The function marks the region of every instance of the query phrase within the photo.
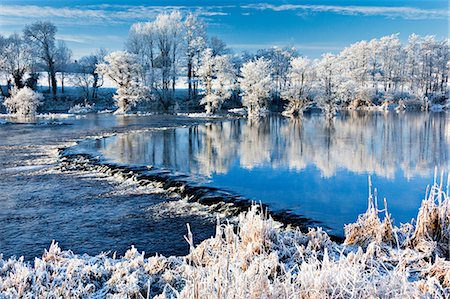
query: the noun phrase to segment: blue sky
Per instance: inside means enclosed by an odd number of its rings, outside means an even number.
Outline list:
[[[130,25],[135,22],[152,20],[159,12],[179,9],[183,12],[194,11],[200,14],[207,22],[209,35],[218,36],[236,51],[246,50],[251,51],[272,46],[294,46],[303,54],[310,57],[318,57],[325,52],[337,52],[351,43],[361,40],[375,38],[399,32],[401,40],[406,41],[409,34],[434,35],[439,39],[449,37],[449,2],[440,0],[404,1],[396,0],[362,1],[255,1],[179,0],[175,1],[147,0],[110,1],[76,0],[68,1],[56,0],[2,0],[0,4],[0,34],[9,34],[16,31],[21,31],[24,25],[36,20],[50,20],[58,26],[58,38],[66,41],[73,50],[75,57],[85,55],[101,47],[111,50],[122,49]]]

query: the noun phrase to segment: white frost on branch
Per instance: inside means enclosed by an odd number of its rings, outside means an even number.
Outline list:
[[[116,84],[117,88],[116,94],[113,96],[117,103],[118,109],[115,113],[120,114],[129,112],[130,108],[138,103],[138,102],[149,98],[149,90],[143,83],[141,79],[141,68],[136,55],[121,51],[113,52],[105,57],[105,63],[97,64],[97,71],[112,80]]]
[[[199,76],[204,88],[203,97],[200,102],[201,105],[205,105],[206,114],[213,114],[221,109],[223,102],[231,97],[233,89],[235,89],[236,79],[235,71],[228,55],[223,55],[213,56],[213,51],[209,48],[204,51],[202,58],[202,62],[198,71]]]
[[[31,117],[35,116],[37,111],[37,107],[41,105],[44,98],[42,94],[34,91],[31,88],[25,87],[20,89],[14,89],[10,97],[6,98],[4,104],[7,108],[10,113],[20,117]]]
[[[273,88],[273,82],[271,74],[270,62],[262,57],[244,64],[241,69],[240,88],[242,92],[242,102],[245,107],[247,107],[249,117],[259,116],[262,112],[263,108],[267,108],[272,88]]]
[[[298,57],[291,60],[290,67],[287,74],[287,81],[284,88],[281,93],[282,98],[288,101],[288,103],[283,114],[286,115],[302,115],[305,109],[311,105],[310,92],[314,78],[314,73],[312,67],[311,61],[306,58]]]

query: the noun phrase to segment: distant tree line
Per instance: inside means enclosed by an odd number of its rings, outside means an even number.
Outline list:
[[[48,80],[48,93],[56,97],[58,90],[58,75],[62,94],[66,80],[78,87],[85,98],[94,101],[106,77],[117,86],[115,97],[119,113],[126,113],[137,103],[144,100],[155,100],[162,110],[169,111],[181,98],[176,96],[177,87],[183,86],[186,90],[184,97],[185,101],[204,106],[207,113],[217,113],[224,103],[231,98],[239,100],[247,110],[249,115],[258,115],[268,110],[283,108],[286,115],[301,115],[307,108],[318,107],[331,118],[340,109],[387,109],[392,104],[401,110],[411,104],[425,111],[433,104],[448,105],[450,54],[449,39],[437,40],[432,36],[423,37],[413,34],[405,45],[401,43],[397,34],[350,45],[338,54],[324,54],[321,58],[312,60],[300,55],[296,49],[290,47],[262,49],[253,54],[245,53],[233,54],[223,41],[216,37],[208,37],[205,22],[195,14],[183,15],[177,10],[159,14],[153,21],[132,24],[123,51],[108,53],[104,50],[98,50],[93,54],[73,61],[71,50],[61,41],[56,40],[57,27],[49,22],[37,22],[26,26],[21,34],[13,34],[8,37],[0,36],[0,70],[5,76],[6,88],[1,90],[3,97],[10,97],[17,90],[25,87],[36,90],[40,73],[46,73]]]
[[[3,76],[6,88],[1,88],[1,95],[8,98],[12,93],[14,89],[20,89],[26,87],[36,91],[39,79],[42,73],[46,73],[48,82],[48,93],[56,97],[58,90],[58,75],[62,94],[65,92],[65,84],[68,79],[71,84],[82,88],[88,98],[95,98],[97,90],[102,84],[102,79],[99,73],[96,72],[96,65],[101,62],[103,58],[106,54],[106,50],[99,50],[91,55],[82,57],[78,60],[72,60],[72,52],[63,41],[56,39],[57,27],[50,22],[37,22],[26,26],[21,34],[15,33],[7,37],[0,35],[0,70]]]

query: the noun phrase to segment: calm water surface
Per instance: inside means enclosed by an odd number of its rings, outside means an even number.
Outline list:
[[[450,115],[443,113],[407,113],[403,114],[387,113],[349,113],[327,123],[321,116],[309,116],[300,121],[273,116],[250,122],[246,118],[190,127],[135,133],[125,133],[99,140],[81,143],[84,148],[100,152],[106,160],[120,164],[151,165],[190,175],[193,179],[207,185],[218,187],[267,204],[274,210],[288,210],[320,222],[335,234],[343,236],[343,225],[352,222],[367,208],[368,184],[369,174],[377,190],[381,205],[383,197],[387,199],[389,211],[397,224],[409,221],[416,216],[427,185],[433,182],[434,168],[448,172],[450,168]]]

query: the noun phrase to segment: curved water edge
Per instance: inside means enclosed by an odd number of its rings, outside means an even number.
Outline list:
[[[293,224],[305,230],[309,227],[321,226],[337,238],[342,238],[344,224],[351,223],[367,208],[367,176],[372,175],[374,179],[374,186],[379,188],[380,199],[387,197],[393,216],[404,223],[415,217],[427,185],[432,182],[435,166],[444,171],[450,169],[450,136],[448,115],[420,113],[392,114],[368,112],[344,114],[330,123],[317,116],[308,116],[295,121],[273,115],[262,119],[258,122],[236,119],[184,127],[123,133],[108,137],[85,141],[60,153],[72,164],[82,158],[89,161],[90,167],[97,166],[110,173],[131,173],[131,177],[142,183],[157,182],[166,189],[192,201],[207,205],[217,212],[236,214],[250,206],[252,201],[262,201],[275,218],[286,224]]]
[[[54,118],[65,125],[49,125],[47,120],[39,120],[39,125],[11,123],[0,128],[0,161],[3,171],[0,175],[0,189],[5,190],[0,201],[0,250],[4,257],[15,256],[23,256],[28,262],[40,256],[53,240],[57,240],[62,248],[69,249],[76,253],[94,255],[103,252],[115,252],[122,257],[132,244],[146,252],[148,256],[157,253],[168,255],[185,255],[188,251],[188,247],[183,238],[186,231],[186,223],[190,223],[196,234],[196,243],[214,234],[215,217],[207,212],[208,208],[197,204],[188,204],[169,197],[165,192],[149,187],[140,187],[134,183],[115,179],[104,174],[92,172],[61,171],[58,149],[70,146],[81,140],[124,132],[142,131],[150,128],[175,127],[203,123],[210,120],[165,115],[145,116],[117,116],[109,114],[91,114],[78,118]],[[180,204],[175,209],[175,202]]]
[[[95,171],[107,174],[111,176],[117,176],[124,180],[132,180],[141,186],[156,186],[163,189],[170,194],[176,195],[190,203],[198,203],[209,207],[210,212],[220,214],[230,219],[250,209],[256,202],[248,199],[232,192],[209,186],[204,186],[193,181],[188,175],[182,174],[178,174],[166,169],[160,169],[149,166],[139,166],[121,165],[107,162],[103,159],[92,154],[82,153],[73,153],[73,148],[77,145],[60,150],[61,163],[60,167],[64,170]],[[269,205],[259,202],[258,205],[265,211],[270,214],[273,219],[285,225],[289,225],[294,226],[305,232],[310,228],[319,226],[323,227],[323,224],[319,222],[294,213],[288,210],[276,211],[272,211]],[[331,239],[337,241],[343,241],[342,237],[329,234]]]

